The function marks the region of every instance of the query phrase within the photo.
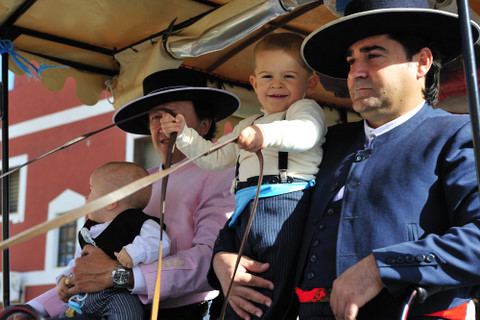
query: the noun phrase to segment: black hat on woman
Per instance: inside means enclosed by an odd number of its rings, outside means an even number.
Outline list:
[[[177,101],[192,101],[197,112],[210,115],[212,119],[217,122],[226,118],[236,112],[240,105],[240,100],[233,94],[227,91],[206,86],[208,78],[206,74],[188,69],[167,69],[152,74],[146,77],[143,82],[143,88],[144,96],[134,100],[118,109],[113,116],[113,120],[119,128],[127,132],[138,134],[150,134],[148,116],[146,112],[161,104]],[[134,116],[142,113],[144,114],[138,117]],[[123,122],[123,121],[132,117],[133,119]]]

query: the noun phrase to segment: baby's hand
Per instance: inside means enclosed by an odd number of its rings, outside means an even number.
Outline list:
[[[61,300],[66,303],[70,297],[71,295],[68,294],[68,289],[72,286],[70,283],[70,278],[64,276],[60,278],[57,285],[57,294],[60,299]]]
[[[264,139],[262,130],[258,126],[252,125],[242,130],[239,135],[237,143],[240,149],[243,149],[250,152],[255,152],[265,147],[264,143]]]
[[[185,125],[185,119],[183,115],[179,114],[174,118],[172,115],[166,112],[163,112],[160,121],[163,133],[169,138],[171,133],[176,132],[181,133]]]
[[[118,253],[116,252],[114,253],[117,258],[118,262],[125,267],[130,268],[134,267],[133,266],[133,261],[125,248],[121,248],[123,249]]]

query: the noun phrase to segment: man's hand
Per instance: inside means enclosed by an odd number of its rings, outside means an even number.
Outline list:
[[[72,287],[68,289],[68,294],[73,295],[79,293],[100,291],[113,286],[113,283],[110,277],[113,270],[116,264],[116,261],[112,259],[100,249],[87,244],[82,251],[81,256],[75,260],[75,266],[71,271],[73,276],[70,280],[70,284]]]
[[[348,269],[333,282],[333,288],[330,299],[330,303],[334,314],[337,320],[355,320],[359,309],[378,294],[382,290],[384,286],[381,280],[379,272],[373,254],[371,254]]]
[[[270,298],[258,292],[253,288],[263,288],[273,290],[273,283],[258,276],[251,274],[265,272],[269,267],[269,263],[261,263],[253,260],[247,257],[242,257],[239,264],[231,290],[229,300],[230,305],[237,314],[244,319],[250,319],[250,314],[254,314],[258,317],[262,317],[262,310],[255,306],[252,302],[270,306],[272,302]],[[233,275],[237,254],[224,252],[218,252],[213,259],[213,267],[221,285],[225,296],[228,289]]]
[[[239,135],[237,143],[240,149],[243,149],[250,152],[255,152],[265,147],[264,142],[264,138],[262,130],[256,125],[251,125],[242,130]]]

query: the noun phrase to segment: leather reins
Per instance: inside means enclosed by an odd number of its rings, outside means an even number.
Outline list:
[[[159,304],[160,300],[161,276],[161,272],[163,260],[163,233],[164,231],[163,226],[164,222],[165,202],[167,185],[169,176],[167,176],[162,179],[162,187],[160,199],[160,214],[159,218],[160,228],[160,239],[158,259],[158,266],[152,308],[151,319],[158,319]],[[170,136],[167,148],[166,160],[164,165],[164,169],[170,168],[175,144],[177,135],[177,132],[172,132]],[[170,113],[175,119],[176,115],[172,110],[164,108],[160,108],[155,110],[161,110]]]
[[[241,242],[236,261],[232,277],[226,294],[225,295],[225,299],[222,306],[220,317],[221,320],[223,320],[225,316],[226,309],[236,273],[243,253],[244,247],[249,235],[251,227],[256,211],[259,196],[263,178],[263,156],[260,149],[256,152],[259,162],[259,173],[256,193],[254,198],[250,215],[249,219],[247,223],[246,229]]]
[[[26,162],[0,175],[0,179],[13,173],[25,166],[33,163],[47,156],[71,146],[89,137],[101,132],[105,130],[134,119],[149,113],[152,110],[148,110],[135,115],[124,119],[112,124],[98,130],[93,131],[75,138],[54,149],[53,149],[46,153],[33,159]]]
[[[148,175],[114,191],[84,205],[78,208],[61,213],[58,217],[44,222],[37,225],[5,240],[0,243],[0,250],[4,250],[13,246],[24,242],[55,228],[57,228],[76,220],[92,212],[100,209],[108,205],[134,193],[139,190],[146,187],[163,178],[193,161],[210,154],[223,147],[229,143],[234,142],[238,139],[236,137],[216,145],[203,153],[196,156],[173,167]]]

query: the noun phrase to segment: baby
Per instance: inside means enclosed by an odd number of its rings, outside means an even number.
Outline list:
[[[75,266],[75,259],[72,259],[67,267],[57,279],[57,292],[59,297],[71,307],[61,317],[71,317],[80,314],[88,317],[130,320],[134,319],[143,320],[144,314],[144,308],[138,297],[127,290],[129,283],[131,268],[141,262],[147,264],[158,259],[160,238],[160,226],[157,218],[146,215],[143,211],[150,199],[152,186],[148,186],[124,198],[90,214],[79,235],[80,246],[77,250],[75,258],[80,257],[81,249],[86,245],[93,245],[100,248],[113,259],[117,258],[118,262],[112,275],[113,287],[102,291],[81,295],[76,295],[67,300],[67,291],[70,286],[70,270]],[[92,201],[148,175],[147,171],[142,167],[136,164],[127,162],[109,162],[94,171],[90,178],[90,192],[85,199],[87,203]],[[170,250],[170,240],[164,231],[162,246],[162,256],[168,255]]]

